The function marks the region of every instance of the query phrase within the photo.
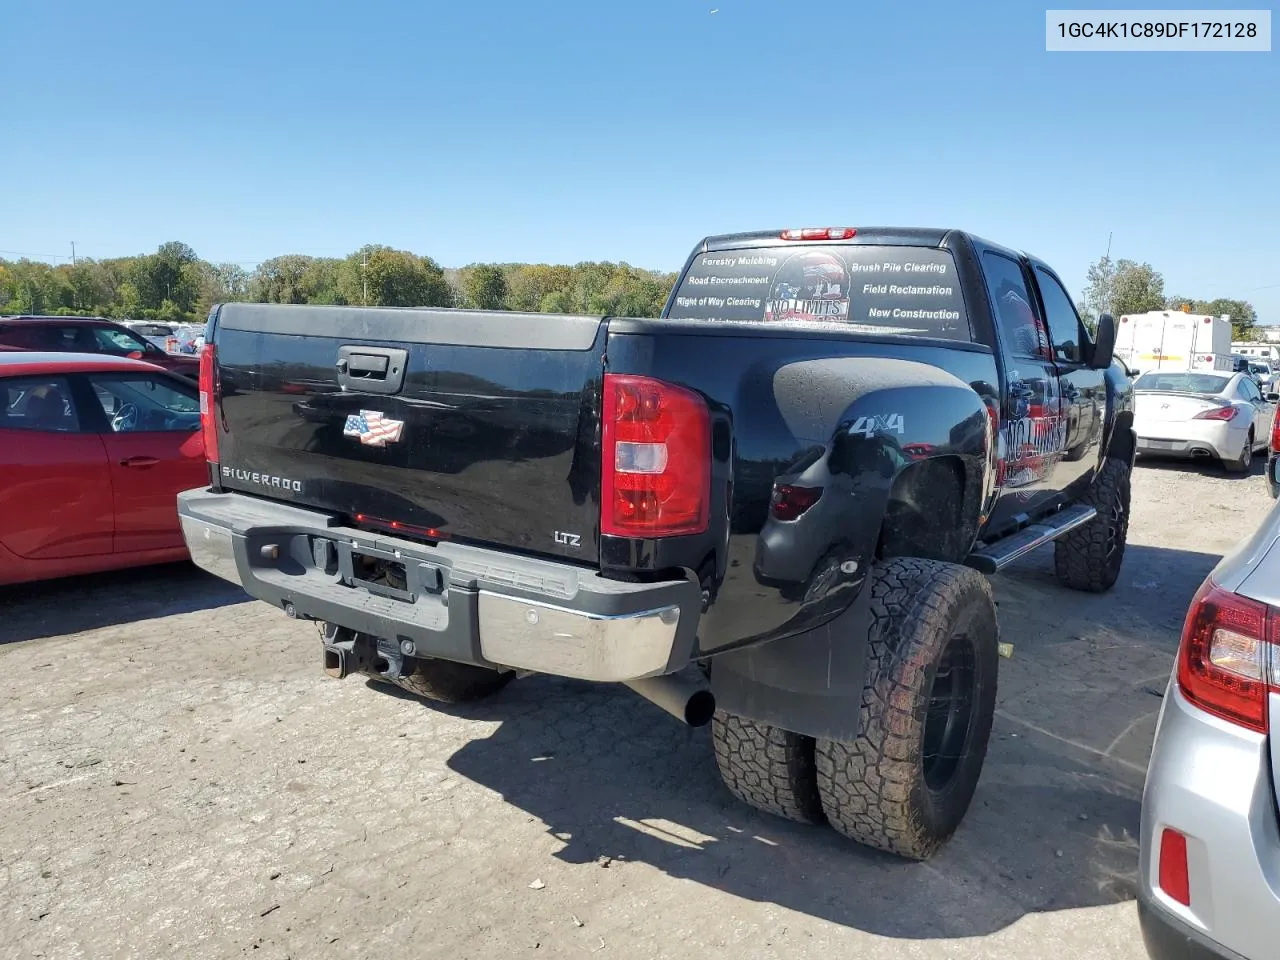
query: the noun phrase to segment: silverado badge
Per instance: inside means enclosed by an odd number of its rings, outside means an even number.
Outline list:
[[[357,414],[349,415],[346,419],[343,431],[344,436],[360,438],[361,444],[380,447],[399,441],[405,422],[386,418],[381,411],[362,410]]]

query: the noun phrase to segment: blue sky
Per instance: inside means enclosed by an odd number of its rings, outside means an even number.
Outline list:
[[[369,241],[413,249],[452,267],[475,261],[610,259],[673,270],[706,233],[832,223],[961,226],[1049,259],[1079,295],[1085,270],[1114,232],[1113,255],[1148,261],[1164,273],[1169,294],[1250,298],[1264,322],[1280,322],[1280,67],[1276,54],[1051,54],[1044,51],[1044,4],[865,3],[848,0],[584,0],[456,2],[226,2],[7,0],[0,82],[0,255],[26,254],[99,257],[141,252],[180,238],[209,260],[251,262],[286,252],[341,256]]]

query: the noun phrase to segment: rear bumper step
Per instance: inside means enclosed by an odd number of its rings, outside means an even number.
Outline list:
[[[631,583],[607,579],[588,569],[447,542],[432,546],[339,525],[331,515],[235,493],[212,493],[201,488],[178,495],[178,510],[184,537],[196,566],[239,585],[251,596],[303,618],[319,620],[398,644],[410,640],[416,655],[598,681],[624,681],[669,674],[685,666],[693,653],[702,593],[694,582]],[[377,590],[354,575],[353,556],[391,558],[406,579],[402,589]]]
[[[1094,519],[1097,511],[1090,505],[1076,505],[1062,510],[1041,522],[1032,524],[1015,533],[970,554],[965,563],[987,575],[993,574],[1035,549]]]

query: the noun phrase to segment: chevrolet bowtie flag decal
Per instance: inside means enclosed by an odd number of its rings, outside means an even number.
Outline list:
[[[362,410],[358,414],[348,415],[343,430],[345,436],[358,437],[362,444],[381,447],[399,440],[404,425],[403,421],[388,419],[380,411]]]

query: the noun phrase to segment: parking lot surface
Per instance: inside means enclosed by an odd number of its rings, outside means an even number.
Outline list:
[[[186,565],[0,591],[0,957],[540,957],[1053,958],[1143,960],[1134,909],[1139,801],[1148,749],[1187,603],[1207,571],[1273,506],[1260,475],[1236,479],[1208,468],[1140,464],[1135,472],[1129,549],[1119,585],[1107,596],[1080,595],[1057,586],[1049,547],[995,579],[1003,636],[1015,650],[1001,665],[999,708],[990,752],[972,811],[952,843],[932,862],[911,865],[853,846],[829,830],[789,824],[742,807],[719,785],[706,730],[688,730],[627,690],[538,677],[519,681],[491,701],[456,709],[432,707],[358,678],[339,682],[323,676],[316,632]]]

